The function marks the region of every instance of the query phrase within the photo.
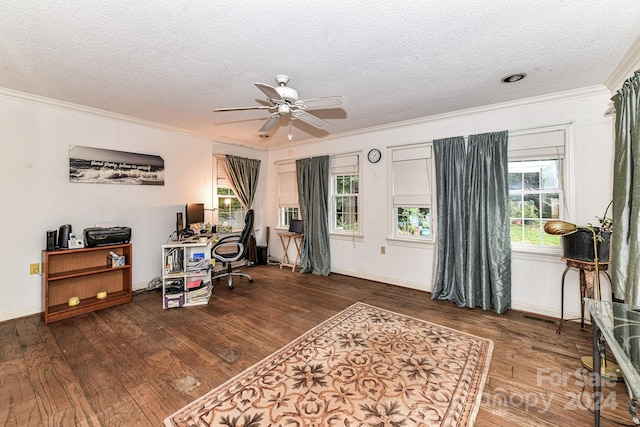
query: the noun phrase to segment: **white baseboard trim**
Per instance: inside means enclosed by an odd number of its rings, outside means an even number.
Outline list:
[[[420,290],[429,292],[432,289],[427,289],[427,284],[401,280],[394,278],[372,274],[369,274],[340,269],[333,269],[332,272],[358,278],[375,281],[387,284],[395,285],[412,289]],[[520,311],[559,319],[561,311],[528,304],[516,303],[512,303],[512,309]],[[9,312],[0,313],[0,322],[42,313],[41,306],[32,306]],[[580,313],[568,312],[564,312],[564,319],[580,319]],[[149,282],[140,282],[132,285],[133,291],[137,290],[144,289],[148,286]],[[587,314],[584,316],[588,319]]]
[[[353,277],[374,281],[423,291],[430,292],[431,288],[430,284],[399,280],[395,278],[341,269],[333,268],[332,273],[341,274]],[[540,315],[552,318],[560,319],[560,310],[523,303],[512,302],[512,309],[523,312]],[[580,319],[580,313],[565,311],[564,315],[564,319]],[[588,320],[588,314],[585,312],[585,320]]]
[[[148,282],[140,282],[132,284],[132,291],[138,291],[136,290],[146,289],[149,285],[150,281],[146,281]]]
[[[36,314],[42,313],[42,306],[32,306],[30,307],[26,307],[16,310],[9,312],[0,313],[0,322],[17,319],[18,318],[29,316]]]
[[[512,303],[512,309],[533,314],[536,314],[558,319],[560,319],[560,310],[537,306],[528,304],[516,303]],[[576,319],[580,320],[580,313],[572,312],[565,310],[564,315],[564,320],[571,319]],[[589,316],[588,312],[585,312],[585,320],[589,321]]]
[[[395,285],[408,288],[413,289],[424,291],[430,291],[431,289],[429,284],[410,281],[401,280],[396,278],[386,276],[382,276],[373,274],[369,274],[358,271],[359,272],[354,271],[339,269],[332,268],[332,272],[338,274],[369,280],[375,281],[387,284]]]
[[[20,318],[42,313],[42,307],[38,305],[39,306],[34,306],[26,307],[13,311],[0,313],[0,322],[2,322],[10,320],[14,320]],[[143,289],[148,286],[149,282],[140,282],[132,285],[133,290]]]

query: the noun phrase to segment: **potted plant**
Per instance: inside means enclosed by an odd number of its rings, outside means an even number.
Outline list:
[[[566,258],[592,262],[595,260],[597,250],[597,258],[600,263],[609,261],[610,242],[612,231],[612,219],[607,217],[607,213],[612,203],[609,203],[602,217],[596,217],[600,223],[596,226],[590,224],[586,227],[578,227],[576,231],[566,235],[562,236],[563,246],[563,256]]]
[[[421,226],[427,220],[426,216],[421,208],[411,207],[413,208],[402,208],[399,219],[399,228],[402,234],[420,235],[421,231]]]

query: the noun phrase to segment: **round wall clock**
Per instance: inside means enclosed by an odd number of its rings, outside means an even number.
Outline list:
[[[380,161],[381,157],[381,151],[377,149],[372,149],[368,152],[367,157],[369,162],[372,163],[376,163]]]

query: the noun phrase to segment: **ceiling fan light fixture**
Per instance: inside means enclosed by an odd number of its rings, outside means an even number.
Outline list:
[[[294,89],[289,87],[283,86],[277,86],[279,87],[274,87],[275,91],[279,94],[282,101],[287,104],[294,104],[298,101],[299,97],[298,92]]]
[[[334,96],[304,99],[300,100],[297,90],[287,86],[290,77],[283,75],[276,75],[276,81],[279,86],[273,86],[266,84],[257,82],[253,84],[267,97],[267,105],[260,105],[244,107],[236,107],[214,108],[215,112],[263,109],[271,111],[269,118],[264,123],[258,132],[261,138],[267,138],[266,132],[270,131],[279,119],[284,115],[288,115],[290,119],[298,119],[318,129],[324,129],[330,125],[327,121],[315,116],[306,110],[315,110],[339,108],[347,101],[345,97],[341,96]],[[288,135],[289,140],[293,140],[293,134],[290,126],[290,131]]]
[[[525,73],[516,73],[503,77],[500,82],[507,83],[512,83],[517,82],[525,78],[527,74]]]
[[[287,103],[278,105],[278,113],[282,115],[283,114],[287,114],[291,111],[290,110],[289,104],[285,104]]]

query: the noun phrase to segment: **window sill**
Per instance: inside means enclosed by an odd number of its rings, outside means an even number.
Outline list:
[[[232,235],[241,234],[243,230],[244,229],[233,229],[229,231],[223,231],[216,233],[221,236]]]
[[[432,239],[426,240],[427,239],[407,238],[391,237],[387,237],[386,240],[390,246],[398,246],[418,248],[423,248],[427,247],[431,248],[435,247],[435,243]]]
[[[361,242],[364,241],[364,236],[361,234],[354,234],[330,232],[329,234],[330,238],[331,239],[349,241],[357,241]]]
[[[559,248],[547,248],[525,247],[512,247],[512,259],[531,261],[556,262],[562,263],[562,250]]]

